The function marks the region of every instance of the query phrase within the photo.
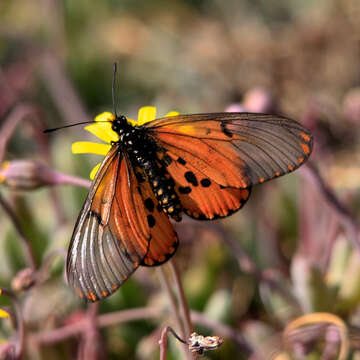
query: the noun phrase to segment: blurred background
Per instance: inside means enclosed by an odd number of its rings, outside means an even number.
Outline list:
[[[252,359],[293,357],[315,359],[360,358],[360,256],[360,234],[357,220],[360,213],[360,146],[360,2],[356,0],[245,0],[107,1],[1,0],[0,5],[0,254],[0,284],[3,288],[0,304],[10,317],[0,322],[0,351],[2,355],[38,359],[101,359],[159,359],[159,332],[167,324],[178,330],[164,281],[154,269],[142,268],[114,295],[92,308],[82,304],[67,286],[64,279],[64,259],[75,221],[86,195],[89,171],[102,157],[71,154],[71,145],[74,141],[95,139],[80,127],[62,130],[50,135],[42,134],[44,129],[93,119],[101,111],[112,111],[111,86],[114,62],[118,62],[118,85],[116,101],[118,112],[137,119],[137,110],[144,105],[156,105],[159,117],[172,110],[182,113],[211,112],[228,110],[279,113],[298,120],[312,131],[316,143],[310,164],[292,174],[255,188],[245,208],[229,218],[214,222],[197,222],[187,219],[176,225],[181,245],[173,259],[180,274],[196,331],[204,335],[220,335],[226,342],[217,350],[205,354],[210,359]],[[186,358],[179,343],[170,338],[167,359]],[[145,312],[135,321],[126,321],[121,311],[140,307]],[[171,278],[171,271],[164,265],[163,275]],[[89,321],[99,314],[101,322]]]

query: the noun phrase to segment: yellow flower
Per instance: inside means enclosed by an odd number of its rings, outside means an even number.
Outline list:
[[[6,311],[2,309],[0,309],[0,318],[9,318],[9,313]]]
[[[0,308],[0,318],[7,318],[9,317],[9,313],[6,311]],[[0,287],[0,295],[2,294],[2,290]]]
[[[111,148],[111,141],[115,142],[119,140],[118,135],[112,130],[111,126],[112,126],[111,122],[115,119],[115,115],[108,112],[104,112],[96,117],[94,123],[86,126],[84,129],[90,132],[101,140],[108,144],[80,141],[72,144],[72,152],[75,154],[91,153],[105,156]],[[156,107],[148,106],[139,109],[137,121],[129,118],[126,119],[132,126],[141,126],[148,122],[155,120],[156,116]],[[90,179],[93,180],[101,164],[99,162],[92,170],[90,174]],[[166,117],[179,115],[179,112],[172,111],[167,114]]]

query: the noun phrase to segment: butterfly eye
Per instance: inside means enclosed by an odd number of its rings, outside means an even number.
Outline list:
[[[119,116],[121,117],[117,117],[112,123],[112,130],[118,133],[121,132],[123,132],[122,129],[124,122],[126,122],[126,117],[124,116]]]
[[[117,119],[113,121],[112,124],[112,130],[116,132],[119,128],[118,120]]]

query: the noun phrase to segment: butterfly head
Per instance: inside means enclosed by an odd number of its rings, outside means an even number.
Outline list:
[[[121,115],[122,116],[116,116],[116,117],[112,122],[112,130],[118,134],[118,135],[122,135],[124,132],[128,124],[127,125],[127,120],[125,116]]]

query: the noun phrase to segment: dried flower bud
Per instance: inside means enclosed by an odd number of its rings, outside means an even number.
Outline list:
[[[274,101],[273,97],[270,92],[265,89],[261,88],[255,88],[250,90],[245,94],[242,106],[247,110],[245,111],[260,113],[265,113],[272,112],[276,110],[276,105]]]
[[[12,281],[11,285],[13,290],[16,291],[20,291],[29,289],[35,282],[35,273],[32,269],[28,268],[22,269],[24,270],[19,271],[15,278]]]
[[[10,162],[4,162],[0,167],[0,183],[3,183],[11,188],[15,190],[33,190],[43,186],[50,186],[60,184],[68,184],[89,187],[89,181],[79,178],[58,172],[43,164],[34,161],[24,160],[15,160]]]
[[[209,336],[205,337],[194,332],[190,336],[189,341],[188,339],[189,349],[190,351],[202,355],[205,351],[214,350],[218,348],[223,344],[224,340],[218,336]]]
[[[33,161],[21,160],[15,160],[10,162],[4,162],[1,167],[0,172],[0,182],[2,182],[8,186],[13,189],[22,190],[31,190],[47,185],[51,185],[51,176],[49,179],[49,171],[47,167],[39,163]]]

